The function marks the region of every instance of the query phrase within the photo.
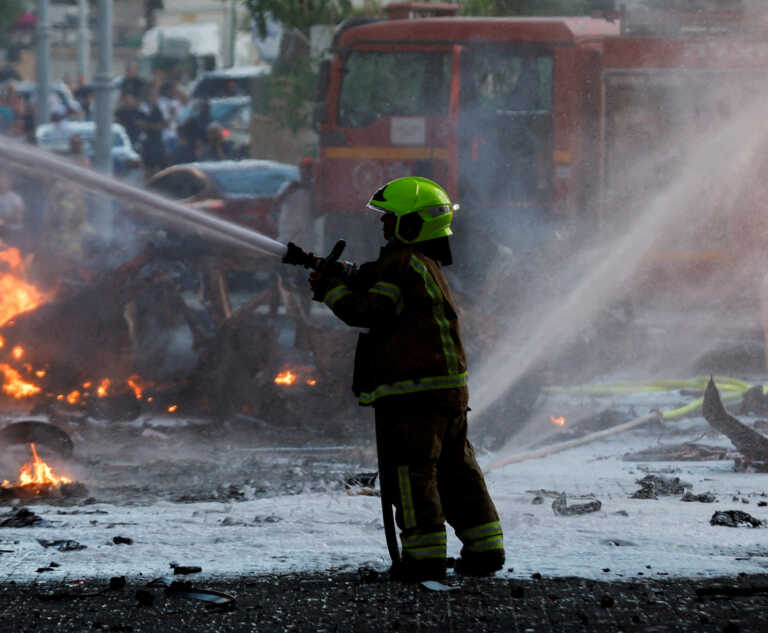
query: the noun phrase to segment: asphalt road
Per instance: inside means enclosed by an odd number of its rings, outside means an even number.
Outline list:
[[[110,588],[107,581],[85,581],[76,585],[44,584],[21,585],[7,584],[0,589],[0,630],[4,633],[90,632],[94,631],[166,633],[305,632],[319,633],[342,632],[504,632],[519,633],[632,632],[731,633],[768,631],[768,579],[767,575],[700,580],[638,580],[631,582],[600,582],[576,578],[472,579],[449,577],[447,584],[458,587],[451,591],[431,591],[417,584],[400,584],[374,572],[357,572],[253,577],[224,581],[194,581],[194,575],[181,577],[194,588],[214,590],[232,596],[235,600],[218,607],[189,595],[187,587],[173,592],[162,586],[147,586],[147,579],[130,579],[125,586]]]

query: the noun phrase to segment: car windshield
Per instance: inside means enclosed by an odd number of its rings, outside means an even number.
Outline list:
[[[87,151],[92,151],[95,134],[95,128],[78,130],[66,129],[59,131],[49,130],[39,140],[39,146],[49,151],[58,152],[69,152],[69,141],[70,137],[76,134],[80,136],[84,143]],[[113,131],[112,136],[112,147],[115,148],[124,146],[124,139],[120,133]]]
[[[298,167],[290,166],[274,166],[266,168],[240,168],[229,170],[215,170],[210,174],[220,189],[227,194],[234,195],[274,196],[287,182],[299,179]]]

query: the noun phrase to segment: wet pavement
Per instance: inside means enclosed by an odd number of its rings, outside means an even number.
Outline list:
[[[372,572],[331,572],[323,574],[300,574],[220,580],[196,581],[183,577],[192,585],[171,593],[161,586],[147,586],[147,579],[133,579],[124,586],[118,581],[85,581],[75,584],[6,584],[0,588],[0,630],[6,633],[110,631],[115,632],[304,632],[462,632],[567,633],[578,632],[755,632],[768,630],[768,575],[700,580],[687,579],[599,582],[576,578],[476,579],[449,577],[447,584],[456,588],[450,591],[430,591],[420,585],[399,584]],[[208,589],[223,593],[221,607],[190,595],[189,588]]]

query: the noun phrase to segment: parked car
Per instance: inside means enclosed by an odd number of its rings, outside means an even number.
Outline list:
[[[94,122],[86,121],[66,121],[58,124],[44,124],[37,127],[36,136],[38,146],[42,149],[64,155],[69,154],[70,150],[69,140],[71,136],[78,134],[83,141],[86,155],[92,160],[94,155],[94,142],[96,131],[96,126]],[[130,183],[138,184],[142,182],[143,174],[141,157],[134,149],[123,125],[112,123],[112,148],[113,170],[114,175]]]
[[[211,121],[219,123],[222,127],[225,140],[232,144],[237,156],[247,156],[250,143],[252,109],[251,104],[251,98],[246,96],[209,99]],[[195,112],[196,102],[192,102],[185,107],[180,116],[179,122],[181,126]]]
[[[279,204],[290,183],[299,180],[299,171],[295,165],[266,160],[249,159],[240,161],[199,162],[172,166],[159,172],[148,182],[147,187],[170,198],[193,204],[230,220],[253,228],[267,235],[275,236],[277,231],[276,216]]]
[[[52,82],[50,85],[50,97],[52,106],[60,106],[56,109],[66,118],[71,118],[76,119],[82,116],[82,108],[66,84],[62,82]],[[35,103],[37,98],[37,86],[36,82],[28,81],[14,81],[14,85],[16,92],[24,98],[27,103]],[[7,89],[8,82],[5,82],[0,89],[4,94]],[[54,107],[52,107],[50,112],[54,112]]]
[[[208,99],[241,96],[251,96],[257,91],[260,84],[265,83],[271,71],[271,67],[267,65],[258,65],[256,66],[243,66],[214,70],[203,73],[199,79],[194,83],[190,97],[194,99]]]

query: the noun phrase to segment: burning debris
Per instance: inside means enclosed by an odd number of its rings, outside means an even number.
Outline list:
[[[29,446],[32,454],[32,459],[21,466],[16,484],[5,479],[0,485],[0,499],[11,499],[15,498],[29,500],[54,497],[74,497],[85,496],[87,491],[84,485],[73,481],[68,477],[55,474],[50,465],[40,457],[35,444],[30,442]]]

